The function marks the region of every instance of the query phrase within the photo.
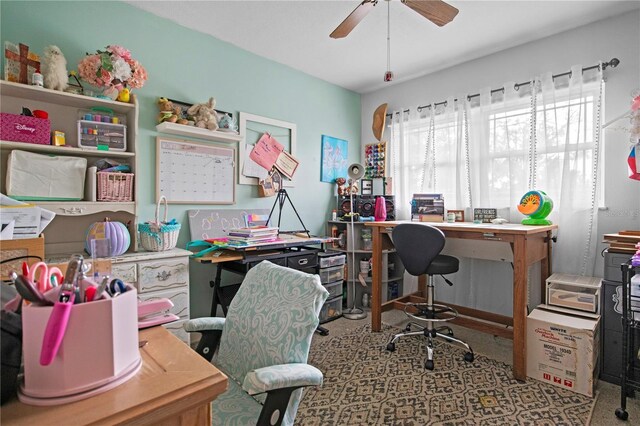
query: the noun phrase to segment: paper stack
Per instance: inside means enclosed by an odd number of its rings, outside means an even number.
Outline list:
[[[228,241],[229,239],[229,245],[241,246],[271,242],[278,240],[278,227],[256,226],[250,226],[252,227],[247,227],[232,229],[229,232]]]
[[[0,235],[0,239],[5,240],[24,238],[36,238],[53,219],[56,216],[54,212],[41,208],[33,204],[24,203],[13,199],[3,194],[0,194],[0,214],[2,225],[2,231]]]

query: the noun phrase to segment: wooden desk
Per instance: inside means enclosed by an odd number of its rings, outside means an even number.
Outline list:
[[[442,230],[448,239],[461,239],[509,243],[513,254],[513,318],[453,305],[463,316],[471,316],[496,323],[513,326],[513,330],[466,318],[460,317],[452,322],[462,325],[513,339],[513,369],[514,379],[526,381],[526,327],[528,288],[527,279],[528,268],[536,262],[541,261],[541,288],[544,289],[545,280],[551,273],[551,233],[558,225],[544,226],[530,226],[511,224],[496,225],[490,224],[478,225],[466,222],[445,223],[410,222],[434,226]],[[373,253],[371,314],[372,331],[381,331],[381,312],[392,309],[404,309],[404,303],[422,303],[427,300],[423,298],[425,281],[423,276],[419,282],[419,292],[387,302],[383,305],[381,301],[381,280],[382,250],[394,247],[389,236],[391,229],[402,222],[370,222],[365,225],[372,228]]]
[[[97,424],[114,425],[118,424],[137,425],[147,424],[158,425],[211,425],[211,415],[210,402],[227,389],[227,377],[161,326],[140,331],[139,340],[148,342],[141,350],[143,365],[138,374],[120,386],[91,398],[69,404],[47,407],[39,407],[22,404],[16,399],[2,407],[2,425],[76,425]]]

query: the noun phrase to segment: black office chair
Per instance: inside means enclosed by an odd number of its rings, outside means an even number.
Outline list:
[[[450,342],[457,343],[464,347],[467,351],[464,356],[465,361],[472,362],[474,358],[473,352],[469,345],[454,337],[451,328],[445,326],[437,327],[436,325],[456,318],[458,314],[456,310],[448,306],[434,303],[434,275],[440,275],[450,285],[454,284],[442,275],[458,272],[459,262],[457,258],[439,254],[445,245],[445,237],[442,231],[429,225],[413,223],[396,225],[392,233],[392,239],[398,254],[407,272],[415,276],[428,274],[428,281],[426,291],[426,303],[407,304],[404,309],[407,316],[417,321],[426,322],[424,327],[415,322],[409,322],[404,333],[395,334],[386,349],[394,352],[396,342],[399,338],[405,336],[424,335],[427,339],[427,359],[424,367],[429,370],[434,370],[433,353],[433,341],[437,336]],[[418,311],[417,315],[407,311],[411,306]],[[411,332],[412,327],[417,327],[421,331]],[[441,332],[447,330],[447,335]]]

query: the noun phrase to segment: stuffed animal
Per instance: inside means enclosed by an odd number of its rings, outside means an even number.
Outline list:
[[[344,186],[346,182],[346,179],[342,177],[339,177],[335,179],[335,181],[338,186],[337,191],[338,191],[338,195],[349,195],[348,192],[347,188]]]
[[[193,116],[195,123],[195,127],[205,128],[214,131],[218,129],[217,115],[214,109],[215,105],[215,99],[211,97],[207,103],[195,104],[188,109],[187,112],[188,115]]]
[[[158,123],[166,122],[177,123],[178,119],[179,108],[174,107],[173,103],[166,98],[159,98],[157,103],[160,111],[158,117]]]
[[[44,87],[55,90],[64,91],[68,84],[68,74],[66,66],[67,62],[60,49],[56,45],[52,45],[45,47],[43,59],[41,64],[44,83]]]

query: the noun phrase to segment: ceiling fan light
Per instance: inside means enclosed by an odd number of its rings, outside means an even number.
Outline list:
[[[393,81],[394,77],[394,73],[391,71],[386,71],[384,76],[384,80],[385,82],[389,82]]]

